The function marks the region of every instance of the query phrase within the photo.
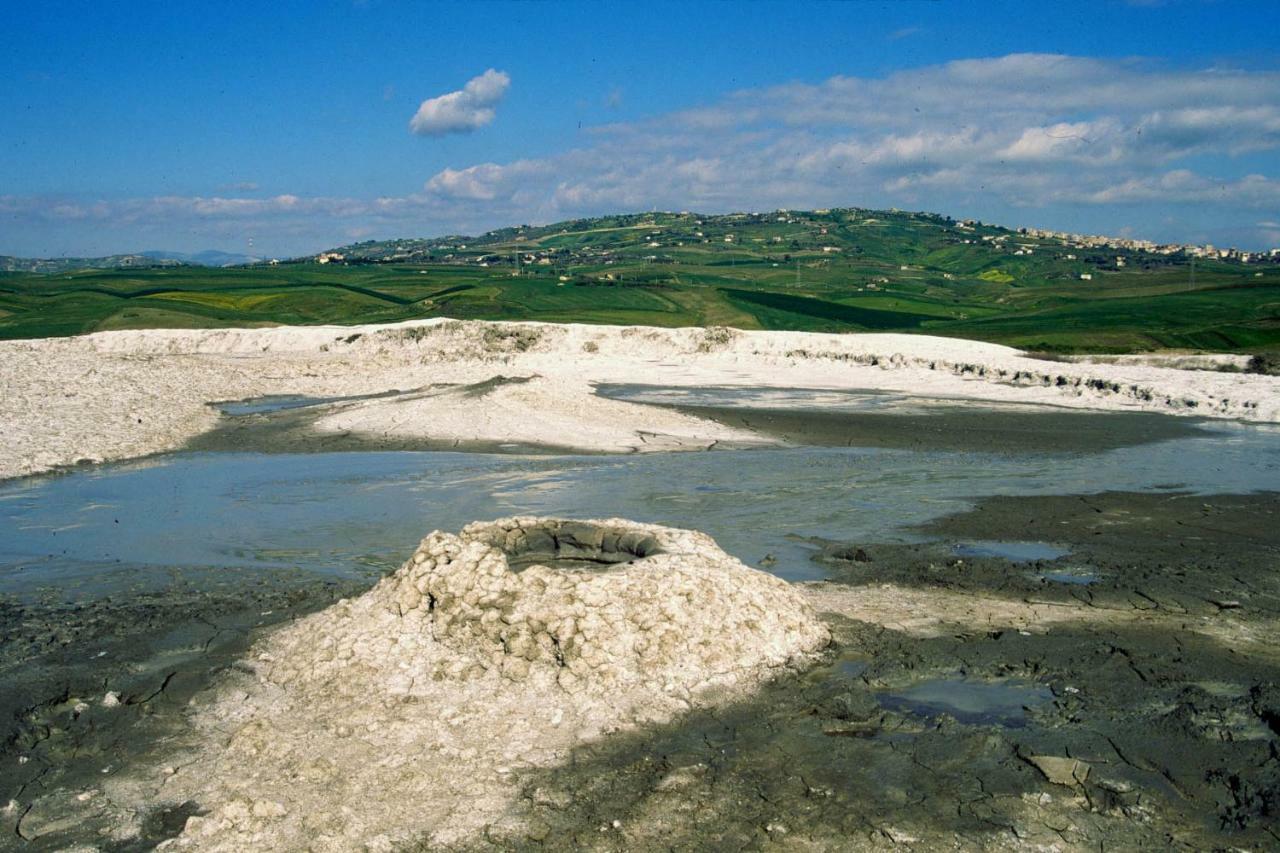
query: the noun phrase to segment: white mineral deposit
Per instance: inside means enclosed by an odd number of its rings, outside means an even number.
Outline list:
[[[363,434],[375,439],[510,442],[607,452],[701,450],[722,441],[767,444],[768,439],[684,414],[595,396],[597,383],[644,383],[687,387],[726,386],[883,390],[964,401],[1046,404],[1077,409],[1146,411],[1263,422],[1280,420],[1280,385],[1273,377],[1158,366],[1139,361],[1108,363],[1042,361],[1005,346],[957,339],[905,334],[833,334],[483,322],[434,319],[389,325],[289,327],[254,329],[113,331],[68,338],[0,342],[0,477],[22,476],[81,463],[133,458],[175,449],[216,425],[219,416],[209,403],[268,395],[355,396],[398,390],[411,393],[343,404],[315,422],[318,432]],[[447,388],[514,376],[530,381],[498,386],[484,396],[450,393]]]
[[[188,820],[183,834],[165,847],[206,850],[287,849],[351,849],[372,838],[373,846],[459,842],[500,816],[518,792],[518,779],[529,769],[552,766],[580,743],[645,724],[663,724],[689,709],[746,697],[772,677],[808,665],[830,641],[828,630],[796,587],[731,558],[703,533],[619,520],[587,521],[521,517],[468,525],[458,535],[437,531],[426,537],[403,566],[361,597],[340,603],[265,636],[249,657],[253,676],[230,674],[195,720],[197,734],[177,764],[182,771],[165,779],[158,796],[175,802],[196,798],[209,811]],[[139,789],[120,783],[116,798]]]

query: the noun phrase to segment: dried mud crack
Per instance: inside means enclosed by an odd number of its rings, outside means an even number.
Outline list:
[[[368,592],[266,634],[208,689],[183,691],[182,671],[149,702],[109,709],[137,713],[157,743],[98,780],[71,785],[35,742],[12,823],[34,840],[13,842],[31,850],[95,838],[100,849],[384,849],[1029,849],[1272,849],[1280,800],[1280,656],[1275,652],[1280,605],[1278,495],[1107,494],[991,500],[922,530],[936,542],[813,542],[832,581],[794,586],[746,569],[699,534],[622,522],[513,519],[428,537],[403,566]],[[1051,560],[957,555],[955,544],[974,541],[1051,541],[1067,552]],[[171,670],[159,670],[129,695],[148,697]],[[92,700],[83,718],[110,712]],[[137,736],[111,748],[134,750]]]

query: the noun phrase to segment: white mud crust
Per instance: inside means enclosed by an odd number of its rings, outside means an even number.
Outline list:
[[[290,327],[258,329],[119,331],[71,338],[0,342],[0,477],[20,476],[76,465],[137,457],[176,449],[219,423],[211,403],[267,395],[343,396],[388,394],[331,408],[314,426],[323,434],[351,433],[377,440],[425,439],[440,442],[515,442],[605,452],[700,450],[723,442],[770,443],[765,438],[655,407],[604,400],[593,393],[597,383],[877,390],[958,400],[1049,405],[1081,409],[1147,411],[1268,423],[1280,422],[1280,378],[1188,369],[1130,361],[1119,363],[1054,362],[1035,359],[1008,347],[925,335],[812,333],[508,323],[435,319],[390,325]],[[520,384],[494,382],[502,377],[528,379]]]
[[[523,775],[560,764],[574,746],[615,733],[669,721],[688,710],[743,699],[775,676],[807,665],[831,641],[827,628],[800,593],[782,580],[742,565],[704,534],[620,520],[592,521],[515,518],[469,525],[459,535],[433,532],[402,567],[358,599],[345,601],[273,633],[256,645],[242,671],[233,672],[195,712],[193,741],[169,765],[113,785],[109,797],[117,804],[196,803],[204,814],[189,818],[182,835],[161,845],[166,849],[233,850],[353,850],[466,845],[487,825],[510,819]]]

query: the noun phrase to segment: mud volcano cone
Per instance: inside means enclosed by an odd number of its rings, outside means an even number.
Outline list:
[[[635,727],[667,722],[690,708],[747,697],[765,679],[806,662],[830,641],[827,629],[792,586],[729,557],[705,534],[631,522],[511,518],[428,535],[405,564],[359,598],[344,601],[263,637],[241,669],[228,673],[213,702],[194,713],[196,741],[180,762],[185,772],[163,783],[166,796],[199,803],[208,813],[190,818],[177,845],[209,850],[302,849],[319,836],[334,850],[363,849],[371,836],[390,849],[412,847],[424,838],[441,847],[460,846],[514,806],[520,774],[555,766],[579,745]]]
[[[426,633],[455,653],[444,672],[400,673],[391,689],[411,692],[422,678],[471,677],[497,671],[506,679],[551,678],[564,690],[613,690],[620,686],[650,686],[684,698],[718,686],[728,687],[825,645],[829,636],[806,602],[782,580],[749,568],[720,549],[710,537],[700,533],[620,520],[584,521],[524,517],[468,525],[459,535],[437,532],[428,536],[405,565],[368,594],[404,620],[403,631]]]

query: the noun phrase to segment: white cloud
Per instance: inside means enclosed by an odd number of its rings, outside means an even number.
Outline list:
[[[1241,212],[1273,204],[1275,181],[1263,174],[1218,179],[1206,171],[1239,172],[1233,158],[1280,150],[1280,73],[1233,70],[1169,70],[1147,62],[1039,54],[1018,54],[990,59],[964,60],[900,72],[884,78],[835,77],[817,84],[796,83],[732,93],[713,103],[644,121],[603,125],[588,135],[589,144],[541,160],[445,169],[425,183],[426,194],[521,221],[648,207],[713,210],[865,204],[962,211],[973,208],[1040,209],[1052,206],[1203,205]]]
[[[1199,175],[1189,170],[1179,169],[1156,176],[1130,179],[1085,195],[1081,200],[1098,204],[1120,204],[1151,201],[1174,203],[1194,203],[1223,204],[1242,207],[1280,207],[1280,182],[1259,174],[1251,174],[1237,180],[1216,180]]]
[[[423,101],[409,123],[410,131],[419,135],[433,136],[470,132],[490,124],[496,116],[494,107],[501,101],[510,85],[510,78],[507,73],[490,68],[480,75],[472,79],[461,89]]]
[[[428,192],[440,198],[490,201],[502,195],[510,196],[520,190],[520,181],[551,173],[549,165],[543,161],[521,160],[504,166],[492,163],[485,163],[458,170],[447,168],[442,170],[427,181],[423,188]]]
[[[1009,160],[1044,163],[1068,161],[1102,162],[1119,157],[1122,153],[1119,139],[1124,129],[1114,120],[1104,118],[1094,121],[1058,122],[1046,127],[1026,127],[1014,142],[1000,150],[999,155]]]
[[[840,77],[729,93],[711,103],[641,121],[613,123],[590,129],[582,145],[541,158],[482,163],[456,162],[421,180],[421,191],[374,199],[243,195],[111,200],[0,197],[0,210],[7,224],[62,222],[67,232],[160,224],[202,231],[315,234],[313,249],[339,242],[352,227],[393,234],[467,233],[519,222],[547,222],[584,215],[652,208],[716,211],[856,205],[924,209],[997,221],[1104,231],[1109,223],[1134,226],[1137,235],[1179,241],[1215,229],[1221,243],[1228,228],[1258,246],[1278,231],[1270,223],[1280,204],[1280,72],[1170,69],[1146,62],[1035,54],[1018,54],[920,67],[879,78]],[[508,75],[489,70],[460,91],[423,103],[424,132],[473,129],[492,119],[492,108],[509,85]]]
[[[0,196],[0,214],[28,221],[61,222],[84,221],[112,227],[147,225],[157,223],[235,223],[258,224],[268,228],[272,222],[338,220],[353,217],[393,217],[406,212],[441,207],[426,196],[408,196],[400,198],[370,200],[334,197],[303,197],[291,194],[283,194],[268,198],[177,196],[161,196],[88,202],[76,202],[41,196]]]

